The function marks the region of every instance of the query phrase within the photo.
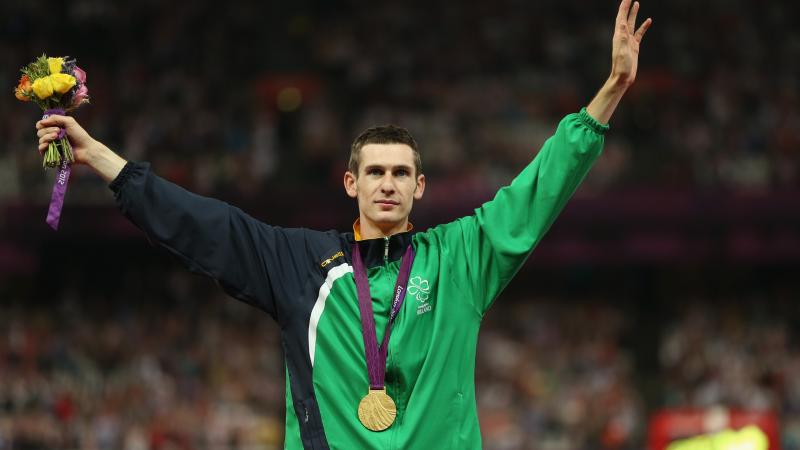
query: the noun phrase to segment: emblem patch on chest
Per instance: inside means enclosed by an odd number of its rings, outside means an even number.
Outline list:
[[[430,284],[428,280],[423,279],[419,276],[415,276],[409,280],[409,286],[407,291],[408,295],[416,299],[417,303],[417,314],[420,315],[425,313],[431,311],[432,307],[428,301],[430,293]]]

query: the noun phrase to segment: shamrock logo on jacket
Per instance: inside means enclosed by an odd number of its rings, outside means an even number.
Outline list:
[[[411,278],[410,283],[408,290],[408,294],[416,297],[417,301],[422,302],[426,301],[429,297],[430,286],[428,280],[425,280],[418,276]]]

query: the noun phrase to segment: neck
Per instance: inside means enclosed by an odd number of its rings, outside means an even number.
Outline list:
[[[360,234],[362,240],[372,239],[386,237],[399,233],[404,232],[408,230],[408,218],[406,218],[400,222],[396,223],[388,224],[375,223],[370,221],[363,216],[360,216],[359,224]]]

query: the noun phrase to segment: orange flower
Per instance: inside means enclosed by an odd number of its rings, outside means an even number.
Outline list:
[[[26,91],[30,90],[31,85],[31,81],[28,75],[24,73],[20,79],[18,87],[19,88]]]
[[[18,100],[25,101],[30,101],[29,94],[31,90],[32,85],[30,79],[27,75],[23,75],[20,79],[19,83],[15,91],[15,96]]]

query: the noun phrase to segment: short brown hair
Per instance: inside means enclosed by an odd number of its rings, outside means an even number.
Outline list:
[[[369,128],[365,130],[357,136],[351,146],[351,151],[348,166],[348,170],[356,176],[358,176],[361,149],[368,144],[404,144],[409,146],[412,150],[414,159],[415,171],[415,176],[422,174],[422,166],[417,144],[415,140],[407,129],[393,125],[382,125]]]

